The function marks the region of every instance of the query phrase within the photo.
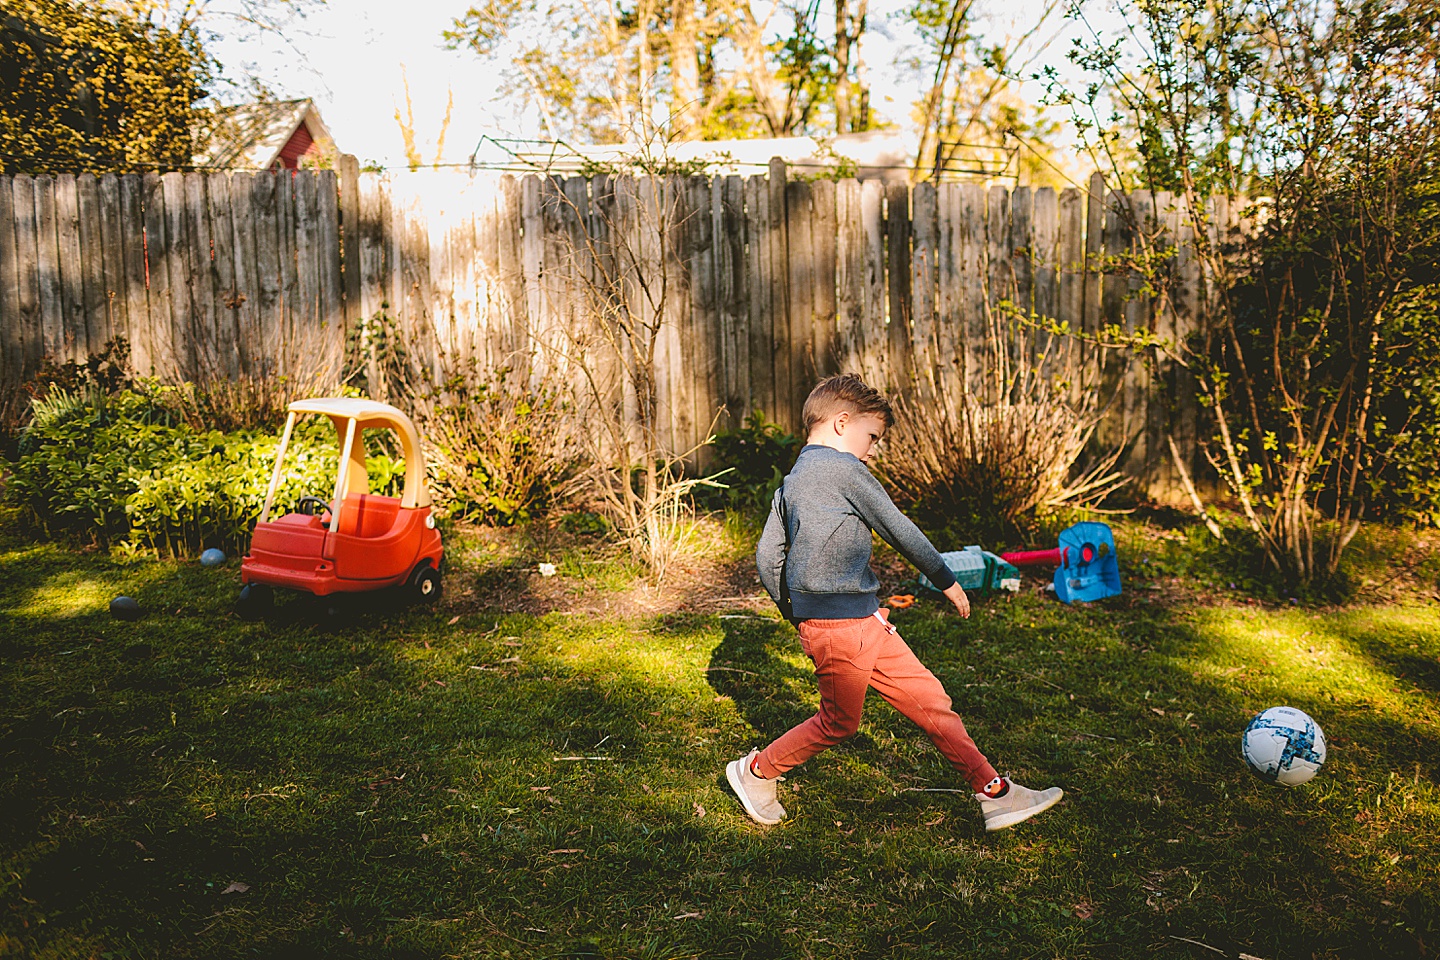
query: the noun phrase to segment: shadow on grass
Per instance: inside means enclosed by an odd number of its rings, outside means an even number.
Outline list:
[[[702,786],[717,759],[696,748],[730,720],[704,691],[702,656],[675,653],[698,639],[690,627],[636,637],[624,627],[553,617],[476,618],[451,626],[445,614],[413,609],[383,618],[360,615],[348,630],[326,634],[297,619],[245,625],[227,614],[235,578],[176,563],[119,567],[101,557],[22,565],[1,583],[0,630],[10,638],[0,711],[0,853],[5,869],[0,956],[308,956],[587,955],[672,957],[677,944],[721,956],[788,955],[790,947],[727,900],[726,867],[758,856],[734,819],[696,815],[698,803],[719,809],[718,795]],[[107,595],[124,583],[150,611],[139,623],[115,623],[99,608],[49,619],[34,605],[48,600],[46,580],[77,567]]]
[[[944,683],[983,750],[1023,782],[1059,782],[1068,792],[1062,806],[1014,832],[985,836],[967,795],[923,791],[963,787],[920,732],[876,698],[857,737],[796,772],[791,822],[766,832],[748,823],[718,778],[724,763],[812,714],[813,675],[789,626],[750,614],[684,615],[648,621],[415,610],[361,617],[330,634],[299,621],[246,625],[229,616],[236,574],[185,564],[124,564],[43,549],[0,552],[0,808],[0,951],[23,956],[638,956],[1214,956],[1178,937],[1268,958],[1417,956],[1432,948],[1437,902],[1435,696],[1418,684],[1405,711],[1369,687],[1303,685],[1205,618],[1128,599],[1101,609],[1067,608],[1035,595],[983,603],[967,623],[924,603],[896,616],[904,637]],[[1313,713],[1341,742],[1321,779],[1284,792],[1247,777],[1237,757],[1239,728],[1278,696]],[[1394,680],[1384,633],[1338,625],[1335,635],[1373,653],[1374,684]],[[115,622],[91,602],[124,589],[140,596],[150,614],[135,625]],[[1425,657],[1437,641],[1424,626],[1415,633]]]
[[[989,839],[978,831],[964,785],[918,730],[877,696],[870,698],[859,735],[793,773],[830,791],[841,781],[874,792],[857,803],[827,803],[825,817],[844,813],[890,825],[917,808],[960,819],[950,836],[987,845],[1005,859],[1037,842],[1053,848],[1046,869],[1063,871],[1069,883],[1035,875],[1026,894],[1057,905],[1056,925],[1077,927],[1068,942],[1077,955],[1205,955],[1190,939],[1227,952],[1275,956],[1426,956],[1436,940],[1437,895],[1427,887],[1440,867],[1437,843],[1412,836],[1438,821],[1433,780],[1440,769],[1429,655],[1400,653],[1377,634],[1360,630],[1354,642],[1382,677],[1406,678],[1429,703],[1429,716],[1416,719],[1377,708],[1362,689],[1318,689],[1278,671],[1263,684],[1237,681],[1224,647],[1193,613],[1129,597],[1096,607],[1070,607],[1035,595],[980,603],[968,623],[927,604],[894,616],[905,639],[942,681],[978,744],[1001,769],[1034,786],[1061,784],[1067,801],[1040,820]],[[711,686],[733,700],[763,744],[814,712],[813,680],[791,629],[778,621],[735,619],[712,654]],[[1278,701],[1302,707],[1341,737],[1326,771],[1311,785],[1290,791],[1249,777],[1238,755],[1239,733],[1252,714]],[[981,930],[996,923],[976,911],[976,928],[953,923],[957,913],[940,918],[931,932],[981,951]],[[1379,770],[1413,772],[1412,791],[1374,781]],[[1249,650],[1240,671],[1255,670],[1263,650]],[[925,792],[960,789],[954,800]],[[1408,859],[1414,872],[1392,870]]]

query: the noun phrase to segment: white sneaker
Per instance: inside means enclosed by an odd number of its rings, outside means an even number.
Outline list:
[[[726,770],[727,780],[741,802],[747,814],[758,823],[765,825],[775,825],[786,817],[786,812],[777,800],[776,779],[764,779],[752,773],[751,764],[759,750],[752,750],[749,754],[728,764]]]
[[[1063,789],[1052,787],[1042,791],[1029,789],[1009,780],[1009,790],[1000,798],[991,798],[980,792],[974,795],[981,806],[987,831],[994,831],[1013,826],[1053,806],[1063,798]]]

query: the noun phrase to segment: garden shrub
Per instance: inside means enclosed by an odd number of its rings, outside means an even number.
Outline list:
[[[717,479],[725,488],[707,488],[697,491],[705,506],[729,509],[742,515],[763,517],[768,510],[773,496],[798,455],[804,439],[786,431],[757,410],[751,413],[739,428],[717,434],[713,442],[719,467]]]
[[[45,416],[60,412],[51,408],[50,400],[62,406],[81,404],[90,393],[112,394],[129,387],[133,381],[128,340],[121,337],[106,342],[101,350],[81,362],[72,360],[60,362],[45,357],[35,375],[18,389],[6,392],[0,399],[0,444],[7,459],[15,458],[20,431],[37,415]]]
[[[172,422],[172,416],[149,395],[128,390],[112,395],[91,389],[81,393],[56,391],[35,403],[32,421],[20,434],[18,456],[6,485],[6,498],[21,508],[23,518],[50,536],[72,537],[101,544],[124,538],[129,529],[124,502],[138,489],[141,478],[161,464],[203,455],[207,450],[191,431]]]
[[[581,471],[582,460],[574,407],[564,386],[532,382],[527,372],[508,366],[491,367],[447,352],[439,358],[442,372],[437,385],[435,370],[413,353],[384,303],[377,314],[355,327],[347,343],[345,383],[363,394],[406,410],[415,421],[424,441],[431,495],[455,517],[508,526],[546,513],[569,492]]]
[[[417,404],[427,449],[427,465],[434,497],[446,504],[451,515],[505,525],[525,521],[547,512],[577,474],[580,460],[572,432],[571,409],[560,392],[544,385],[528,390],[508,368],[486,373],[473,371],[467,376],[456,375],[440,390],[428,393]]]
[[[47,534],[104,545],[125,541],[164,554],[191,555],[210,545],[233,551],[243,548],[262,507],[279,440],[275,433],[199,431],[185,423],[165,401],[174,395],[168,389],[144,385],[110,395],[95,390],[79,393],[56,391],[35,403],[32,422],[23,432],[5,495],[31,525]],[[330,496],[339,455],[334,429],[326,418],[308,417],[296,421],[275,506],[283,511],[302,495]],[[382,450],[367,457],[372,492],[395,495],[403,484],[404,465]]]
[[[1097,418],[1092,407],[1081,407],[1062,401],[1059,388],[1036,382],[1030,396],[986,404],[969,396],[941,402],[926,402],[903,394],[894,400],[896,424],[887,432],[877,470],[899,502],[911,513],[918,524],[949,549],[977,543],[994,549],[1007,544],[1025,543],[1037,537],[1056,513],[1098,502],[1126,481],[1111,470],[1119,452],[1113,452],[1077,474],[1076,466],[1094,432]]]

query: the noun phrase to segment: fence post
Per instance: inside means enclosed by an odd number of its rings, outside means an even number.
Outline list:
[[[359,164],[355,155],[343,154],[339,158],[338,167],[340,254],[340,268],[342,276],[343,323],[344,327],[342,339],[346,340],[361,317],[360,208]]]
[[[12,177],[0,175],[0,364],[0,381],[8,392],[14,390],[24,379],[23,369],[22,320],[20,313],[20,275],[18,249],[16,237],[16,212],[13,201]]]
[[[886,219],[888,306],[889,310],[890,388],[896,389],[905,387],[915,364],[911,349],[910,258],[910,190],[907,183],[895,182],[888,185],[886,191]]]

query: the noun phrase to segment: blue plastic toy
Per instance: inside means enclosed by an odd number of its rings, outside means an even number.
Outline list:
[[[1016,566],[1055,564],[1054,583],[1057,596],[1066,603],[1094,601],[1121,594],[1122,590],[1116,548],[1112,532],[1106,523],[1082,522],[1072,526],[1058,536],[1059,547],[1051,550],[1018,552],[1002,554],[1002,559]]]

